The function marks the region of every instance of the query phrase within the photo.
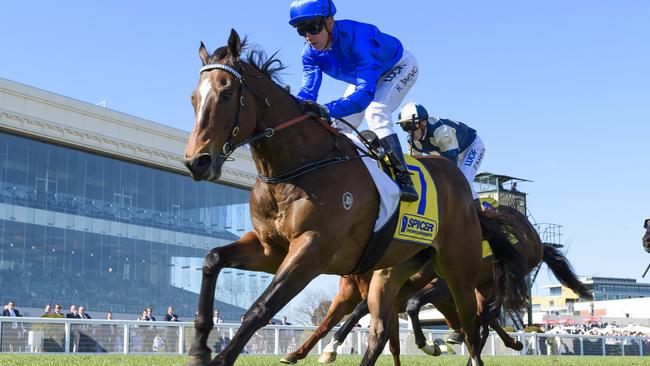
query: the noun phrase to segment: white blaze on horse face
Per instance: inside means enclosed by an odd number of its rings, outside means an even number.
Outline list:
[[[202,116],[204,109],[205,104],[208,94],[212,88],[210,80],[206,77],[201,83],[199,87],[199,94],[200,100],[199,105],[199,109],[197,113],[197,121],[201,121],[202,120]]]

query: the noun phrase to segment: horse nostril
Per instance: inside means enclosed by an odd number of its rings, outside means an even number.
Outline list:
[[[198,155],[195,159],[194,158],[191,164],[194,169],[197,173],[201,173],[208,169],[211,164],[212,160],[210,155],[208,154],[200,154],[202,155]]]

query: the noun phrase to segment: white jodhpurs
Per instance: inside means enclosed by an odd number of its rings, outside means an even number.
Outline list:
[[[473,182],[483,160],[485,152],[485,148],[479,136],[477,135],[473,143],[458,156],[458,166],[469,182],[472,192],[473,199],[477,199],[478,196],[473,187]]]
[[[348,116],[343,118],[357,128],[362,122],[365,117],[369,127],[380,139],[395,133],[393,129],[393,124],[391,121],[391,115],[399,106],[418,78],[419,73],[417,61],[408,51],[404,50],[402,57],[390,71],[383,75],[378,82],[374,99],[364,111]],[[344,93],[344,97],[352,94],[355,90],[355,85],[350,84]],[[343,123],[335,123],[333,126],[347,133],[349,129]]]

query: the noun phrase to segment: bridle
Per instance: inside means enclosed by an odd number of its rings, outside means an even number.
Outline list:
[[[246,88],[252,92],[255,96],[264,101],[266,107],[261,118],[263,119],[267,109],[271,106],[269,99],[264,97],[244,79],[244,75],[259,79],[263,76],[247,74],[240,63],[238,70],[231,66],[219,63],[211,63],[203,66],[200,70],[199,74],[217,69],[225,71],[235,77],[240,82],[239,95],[239,105],[235,117],[233,127],[226,141],[222,147],[219,156],[227,160],[237,148],[264,138],[271,138],[279,131],[308,119],[315,119],[327,130],[335,136],[341,135],[338,131],[321,118],[317,118],[311,115],[305,114],[284,122],[277,126],[272,128],[267,128],[263,131],[239,142],[233,144],[233,139],[238,136],[240,129],[240,123],[239,118],[241,109],[245,105],[244,100],[243,89]],[[258,179],[266,183],[277,183],[289,180],[324,166],[340,162],[348,161],[352,158],[348,156],[335,156],[330,158],[307,164],[293,171],[278,177],[270,177],[258,175]]]

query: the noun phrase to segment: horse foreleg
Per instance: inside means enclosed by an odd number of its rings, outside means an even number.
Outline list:
[[[311,232],[306,232],[292,240],[289,246],[290,250],[280,265],[273,279],[267,288],[253,304],[244,316],[242,324],[226,347],[215,358],[212,364],[216,366],[231,366],[255,332],[267,324],[272,318],[280,310],[301,291],[318,275],[323,273],[328,263],[322,259],[331,257],[332,253],[323,251],[330,249],[325,245],[319,245],[319,233]]]
[[[335,361],[337,353],[337,349],[345,340],[348,335],[362,317],[369,313],[367,302],[366,300],[362,300],[357,305],[353,311],[341,327],[337,330],[332,338],[323,351],[318,361],[320,363],[327,364]]]
[[[307,339],[303,345],[294,352],[287,354],[279,361],[287,364],[294,364],[299,360],[304,359],[317,342],[321,339],[347,314],[352,310],[355,305],[361,301],[361,297],[358,289],[351,277],[341,277],[339,287],[339,291],[332,301],[326,316],[320,325],[311,336]],[[322,363],[330,363],[327,362],[318,361]]]
[[[451,295],[445,281],[440,279],[434,279],[425,287],[409,299],[406,307],[406,311],[411,320],[415,338],[415,342],[419,349],[420,349],[427,354],[434,356],[439,356],[441,353],[440,348],[434,344],[427,344],[427,340],[423,333],[419,318],[419,313],[422,306],[428,303],[439,303],[440,301],[451,297]]]
[[[496,317],[495,319],[491,319],[489,323],[490,327],[496,331],[500,338],[504,343],[505,346],[514,350],[519,351],[523,350],[523,345],[520,341],[513,338],[504,330]]]
[[[206,255],[202,267],[202,275],[201,290],[199,296],[197,315],[195,319],[195,336],[189,351],[188,366],[208,365],[211,358],[211,351],[207,344],[208,337],[213,327],[213,308],[216,284],[219,271],[226,267],[232,267],[249,270],[262,271],[273,273],[281,262],[282,256],[263,246],[254,232],[248,232],[237,241],[225,246],[214,248]]]
[[[390,335],[389,340],[389,349],[393,358],[393,362],[394,366],[401,366],[400,359],[400,355],[399,320],[397,310],[396,308],[392,316],[389,332]]]

